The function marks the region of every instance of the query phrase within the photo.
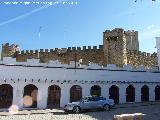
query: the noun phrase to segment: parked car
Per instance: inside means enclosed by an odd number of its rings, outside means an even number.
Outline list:
[[[107,111],[111,109],[114,105],[114,100],[112,99],[108,99],[108,100],[105,98],[101,96],[100,97],[94,96],[86,96],[86,97],[81,99],[80,101],[74,102],[69,103],[64,106],[64,111],[67,112],[71,111],[75,113],[78,113],[84,110],[88,110],[97,109],[99,108],[104,110]]]

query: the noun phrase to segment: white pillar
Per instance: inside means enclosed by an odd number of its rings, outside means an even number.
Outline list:
[[[91,95],[90,92],[90,88],[91,90],[92,85],[84,84],[82,87],[82,97],[88,96]]]
[[[110,89],[111,85],[107,84],[105,88],[106,90],[106,96],[105,96],[108,100],[110,95],[109,92],[109,87]]]
[[[155,85],[149,85],[149,101],[155,101]]]
[[[47,106],[48,90],[48,85],[46,84],[41,85],[43,86],[37,86],[38,88],[37,103],[37,108],[41,109],[45,109]]]
[[[16,83],[13,87],[13,98],[12,105],[16,105],[20,108],[18,109],[22,109],[23,107],[23,89],[24,89],[22,85],[19,84],[21,83]]]
[[[70,103],[70,88],[71,86],[66,84],[62,86],[61,87],[61,93],[60,106],[61,107],[63,108],[69,101]]]
[[[141,102],[141,88],[142,86],[137,84],[136,86],[135,84],[135,102]]]
[[[126,85],[122,84],[120,84],[119,86],[118,84],[119,90],[119,103],[126,103]]]
[[[102,96],[108,99],[108,90],[106,85],[101,85],[101,96]]]

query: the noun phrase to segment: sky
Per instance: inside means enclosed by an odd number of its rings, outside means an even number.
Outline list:
[[[156,0],[154,3],[152,0],[137,0],[137,2],[134,0],[57,0],[32,0],[33,3],[27,4],[26,5],[22,2],[31,2],[31,0],[0,0],[0,44],[7,43],[13,44],[18,44],[22,50],[50,49],[57,48],[73,47],[92,46],[97,46],[103,44],[103,32],[106,30],[111,30],[115,28],[122,28],[125,30],[134,30],[139,32],[139,38],[140,50],[144,52],[148,52],[152,53],[156,51],[155,44],[155,37],[160,36],[160,0]],[[41,3],[37,4],[33,2],[51,2],[54,4]],[[18,2],[18,4],[8,4],[5,2]]]

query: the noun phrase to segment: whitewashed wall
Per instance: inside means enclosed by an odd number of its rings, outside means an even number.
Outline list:
[[[159,84],[160,83],[146,83],[149,82],[160,82],[160,73],[153,73],[150,71],[144,72],[144,70],[143,69],[140,73],[135,70],[133,70],[137,72],[131,72],[132,68],[130,66],[129,69],[126,67],[124,68],[130,70],[128,71],[118,71],[100,70],[95,70],[96,69],[96,65],[92,67],[90,66],[86,66],[85,69],[67,69],[68,65],[63,65],[57,62],[50,63],[50,66],[54,66],[58,67],[62,66],[66,68],[49,68],[45,67],[48,65],[38,63],[38,60],[30,60],[29,62],[23,63],[16,63],[14,59],[6,58],[5,58],[3,62],[0,63],[7,64],[23,64],[24,66],[13,66],[0,65],[0,84],[10,84],[13,88],[13,104],[17,105],[21,108],[23,108],[23,95],[24,87],[29,84],[32,84],[38,87],[38,108],[46,108],[47,104],[48,91],[48,87],[52,85],[58,85],[61,89],[61,96],[60,105],[62,108],[65,104],[69,102],[70,98],[70,88],[74,85],[78,85],[82,87],[82,96],[90,95],[90,90],[93,85],[99,85],[101,88],[101,92],[103,97],[109,98],[109,88],[113,85],[118,85],[120,94],[119,99],[120,103],[125,103],[126,101],[126,88],[131,84],[135,87],[135,101],[140,103],[141,99],[141,89],[143,85],[147,85],[149,88],[150,92],[150,98],[149,96],[150,101],[154,101],[154,92],[155,86]],[[108,65],[107,69],[114,70],[120,70],[120,68],[117,68],[113,65]],[[105,83],[95,82],[98,81],[115,81],[114,83],[110,82],[111,83]],[[116,81],[128,81],[132,83],[130,83],[117,83]],[[64,80],[71,80],[71,82],[69,83],[63,83]],[[133,81],[142,82],[147,82],[145,83],[133,83],[131,82]],[[25,66],[25,65],[38,65],[33,67]],[[85,81],[89,81],[88,82],[84,84],[79,81]],[[88,70],[87,68],[94,68],[94,70]],[[44,67],[38,67],[38,66],[39,65],[43,65]],[[93,83],[89,82],[91,81],[95,81]],[[61,82],[57,82],[58,79]],[[40,79],[40,82],[37,81]],[[98,68],[99,69],[100,65]],[[26,83],[25,81],[26,78]],[[52,82],[50,81],[53,80]]]

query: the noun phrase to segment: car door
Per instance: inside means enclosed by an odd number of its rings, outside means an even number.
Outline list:
[[[92,97],[90,97],[88,98],[87,109],[95,109],[96,107],[96,102],[94,98]]]
[[[89,98],[89,109],[94,109],[98,108],[99,101],[98,100],[96,97],[93,97]]]
[[[99,97],[95,97],[93,100],[94,107],[95,109],[103,107],[103,105],[102,107],[103,102]]]
[[[87,98],[86,100],[83,100],[80,104],[81,109],[90,109],[90,102]]]
[[[82,102],[80,104],[81,109],[90,109],[91,105],[91,101],[92,102],[90,98],[89,98],[82,100]]]

